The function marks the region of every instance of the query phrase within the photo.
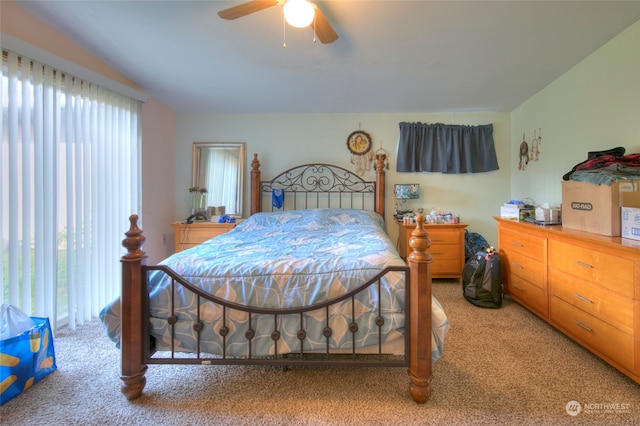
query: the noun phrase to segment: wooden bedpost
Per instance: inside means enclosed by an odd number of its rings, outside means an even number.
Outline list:
[[[410,238],[409,243],[413,250],[408,259],[410,270],[410,338],[411,342],[409,371],[411,396],[418,403],[425,403],[429,398],[432,392],[431,384],[432,376],[432,351],[431,344],[432,322],[432,269],[432,259],[427,250],[430,245],[428,235],[423,226],[424,222],[424,216],[416,215],[417,225]]]
[[[376,155],[376,161],[375,165],[376,179],[375,206],[375,211],[379,214],[385,219],[385,166],[386,154],[382,153]]]
[[[146,254],[141,249],[145,239],[137,223],[138,216],[134,214],[130,216],[130,229],[124,234],[128,237],[122,241],[122,245],[127,249],[128,253],[121,258],[122,266],[121,322],[121,378],[122,382],[121,391],[129,401],[140,396],[146,383],[145,373],[148,367],[144,362],[144,339],[148,339],[147,322],[147,292],[142,267],[146,262]]]
[[[254,152],[254,157],[251,164],[251,183],[250,187],[251,195],[251,210],[250,214],[252,215],[261,211],[261,197],[262,195],[260,189],[260,163],[258,160],[258,154]]]

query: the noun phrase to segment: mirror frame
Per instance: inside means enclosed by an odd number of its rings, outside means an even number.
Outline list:
[[[239,169],[238,197],[239,203],[239,212],[232,215],[238,217],[243,217],[244,213],[244,183],[246,160],[246,143],[242,142],[194,142],[192,150],[192,186],[199,186],[197,181],[200,173],[200,160],[202,149],[215,147],[220,148],[238,148],[240,160]]]

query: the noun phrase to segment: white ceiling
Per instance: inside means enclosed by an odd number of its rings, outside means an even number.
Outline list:
[[[17,3],[70,38],[137,84],[148,94],[177,112],[221,113],[274,112],[371,113],[459,111],[510,111],[526,100],[640,18],[640,1],[395,1],[333,0],[316,2],[340,36],[333,44],[313,43],[312,29],[286,28],[286,49],[283,45],[282,8],[278,6],[232,21],[217,17],[217,11],[242,3],[238,1],[140,1],[102,0],[84,1],[30,0]]]

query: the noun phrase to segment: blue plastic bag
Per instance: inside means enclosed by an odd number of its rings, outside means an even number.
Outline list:
[[[1,405],[18,395],[57,369],[52,332],[48,318],[31,317],[35,324],[32,328],[16,336],[0,341],[0,405]]]

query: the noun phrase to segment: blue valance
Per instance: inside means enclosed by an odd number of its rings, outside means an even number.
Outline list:
[[[404,172],[476,173],[487,172],[499,169],[493,138],[493,128],[492,124],[476,126],[412,123],[403,122],[399,124],[400,130],[397,158],[397,172]]]

